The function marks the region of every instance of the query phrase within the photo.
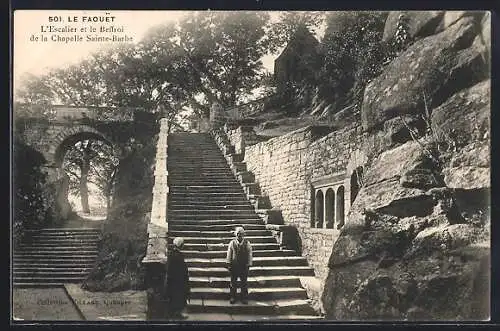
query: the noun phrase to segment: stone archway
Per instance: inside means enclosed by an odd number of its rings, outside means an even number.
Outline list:
[[[52,156],[51,160],[47,160],[57,167],[60,167],[62,163],[66,149],[73,144],[80,140],[84,139],[95,138],[103,141],[112,147],[117,154],[121,154],[119,150],[112,140],[104,134],[96,129],[90,126],[84,125],[78,125],[62,131],[52,140],[49,150],[49,155]]]
[[[54,169],[56,170],[52,179],[56,186],[56,199],[59,211],[63,219],[66,219],[72,210],[69,200],[69,178],[62,169],[64,157],[68,149],[79,141],[82,141],[88,139],[94,139],[102,141],[111,147],[114,154],[118,156],[121,155],[121,150],[112,141],[109,137],[92,127],[85,125],[78,125],[64,130],[58,133],[52,140],[49,150],[49,161]]]

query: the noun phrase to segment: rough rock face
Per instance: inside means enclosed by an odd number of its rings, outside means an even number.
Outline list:
[[[477,15],[440,13],[443,19],[434,34],[417,41],[386,67],[385,71],[366,88],[362,111],[363,128],[369,132],[363,150],[370,157],[364,171],[363,185],[352,205],[341,233],[333,247],[329,262],[330,271],[325,282],[322,299],[327,318],[341,320],[483,320],[489,318],[490,274],[490,177],[490,85],[487,67],[489,52],[488,22]],[[425,19],[416,14],[409,21],[425,23]],[[399,17],[397,13],[390,13],[388,20]],[[427,111],[422,96],[424,90],[426,94]]]
[[[488,317],[489,275],[489,233],[483,224],[473,224],[461,216],[452,191],[444,185],[417,142],[409,142],[399,147],[381,154],[366,171],[365,183],[353,205],[344,229],[333,248],[329,263],[330,271],[326,281],[322,299],[327,318],[346,320],[387,319],[391,320],[436,319],[483,319]],[[422,179],[416,178],[407,189],[400,179],[418,169],[429,177]]]
[[[439,107],[432,110],[431,121],[433,131],[443,139],[454,140],[458,144],[462,144],[486,138],[489,134],[490,122],[490,81],[486,80],[477,84],[470,88],[462,90],[454,95]]]
[[[381,127],[385,121],[395,118],[401,115],[421,115],[425,113],[425,104],[432,108],[440,104],[457,91],[470,86],[488,77],[489,72],[482,54],[482,45],[473,41],[481,30],[481,26],[474,17],[464,17],[439,34],[433,35],[417,41],[398,57],[389,64],[381,75],[372,81],[366,88],[361,113],[363,128],[369,131]]]
[[[391,11],[386,20],[383,37],[383,41],[389,41],[395,35],[400,14],[406,16],[408,27],[410,38],[422,38],[434,34],[440,24],[445,13],[444,11],[420,11],[416,12],[400,11]]]

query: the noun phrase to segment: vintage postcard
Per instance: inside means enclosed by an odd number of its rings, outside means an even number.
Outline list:
[[[421,321],[490,321],[490,184],[491,13],[487,11],[336,11],[18,10],[13,12],[13,150],[11,278],[11,323],[82,321],[87,322],[132,321],[258,321],[332,322]]]

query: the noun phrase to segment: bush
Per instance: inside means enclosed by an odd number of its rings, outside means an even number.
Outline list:
[[[48,225],[55,221],[56,201],[56,191],[54,185],[47,183],[47,175],[43,172],[41,168],[45,161],[44,156],[17,138],[14,143],[13,178],[13,221],[12,225],[14,245],[17,245],[24,236],[26,229],[37,229]]]

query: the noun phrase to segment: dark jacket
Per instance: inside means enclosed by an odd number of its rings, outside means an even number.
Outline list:
[[[176,248],[174,247],[169,252],[167,260],[166,270],[165,285],[166,293],[165,293],[169,308],[172,311],[180,311],[186,306],[186,302],[189,297],[190,293],[189,278],[187,265],[185,262],[183,254]]]

